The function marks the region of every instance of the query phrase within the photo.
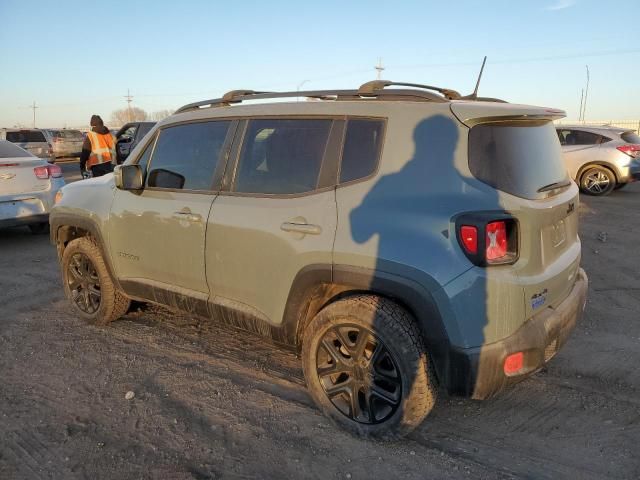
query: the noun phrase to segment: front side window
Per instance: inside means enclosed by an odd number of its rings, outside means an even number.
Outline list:
[[[249,122],[245,136],[242,151],[236,173],[234,191],[248,193],[271,194],[294,194],[312,191],[316,189],[331,126],[332,119],[257,119]]]
[[[166,128],[160,131],[150,163],[147,179],[147,186],[160,188],[198,190],[211,190],[214,173],[220,157],[230,123],[229,121],[214,121],[208,122],[184,124]]]
[[[340,179],[340,183],[348,182],[354,180],[366,177],[376,170],[382,142],[382,135],[384,123],[382,120],[350,119],[347,124],[346,133],[341,164]]]

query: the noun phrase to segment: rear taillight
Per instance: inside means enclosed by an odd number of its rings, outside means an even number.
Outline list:
[[[60,166],[53,164],[34,168],[34,173],[38,179],[43,179],[54,178],[58,178],[62,176],[62,171]]]
[[[495,221],[486,225],[486,258],[487,262],[493,262],[498,261],[507,255],[508,251],[507,246],[507,236],[506,221]]]
[[[636,144],[628,144],[617,147],[618,150],[632,157],[633,158],[640,158],[640,145]]]
[[[478,248],[478,232],[477,227],[464,225],[460,229],[460,240],[463,247],[467,253],[473,254],[477,254]]]
[[[484,213],[467,214],[460,216],[456,221],[458,240],[467,258],[476,265],[483,266],[515,263],[518,258],[518,225],[515,219],[506,214]]]

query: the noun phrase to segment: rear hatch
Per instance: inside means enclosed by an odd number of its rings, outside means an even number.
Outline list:
[[[51,155],[51,147],[47,141],[42,131],[38,130],[21,130],[17,131],[6,131],[6,140],[12,142],[36,156],[42,158],[49,158]]]
[[[32,156],[26,152],[9,143],[0,141],[0,202],[9,200],[13,198],[17,195],[28,194],[46,190],[50,187],[50,183],[49,179],[42,179],[38,178],[34,169],[37,167],[47,166],[47,162]]]
[[[527,318],[540,311],[541,307],[556,307],[569,293],[575,280],[580,260],[580,241],[578,235],[578,189],[569,177],[562,159],[558,138],[552,121],[565,115],[562,111],[542,108],[481,102],[453,102],[451,107],[454,114],[469,127],[469,169],[474,177],[498,190],[500,205],[518,221],[518,259],[513,267],[522,284]]]
[[[52,132],[54,146],[53,144],[55,152],[60,152],[64,154],[78,154],[81,152],[84,139],[81,132],[77,130],[58,130]]]

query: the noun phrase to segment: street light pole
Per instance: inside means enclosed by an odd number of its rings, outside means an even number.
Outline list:
[[[585,121],[586,113],[586,109],[588,92],[590,75],[589,74],[589,69],[588,65],[585,65],[586,68],[587,80],[584,97],[582,119],[583,124]]]

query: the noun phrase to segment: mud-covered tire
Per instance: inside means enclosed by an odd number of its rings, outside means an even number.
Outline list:
[[[580,189],[583,193],[594,196],[604,196],[610,194],[614,189],[617,184],[615,174],[608,168],[601,166],[595,166],[587,169],[580,177]]]
[[[302,360],[306,382],[311,396],[322,411],[335,423],[358,437],[390,440],[403,437],[417,427],[434,407],[437,395],[436,379],[420,333],[414,318],[404,309],[392,301],[371,295],[356,295],[332,303],[318,313],[304,330]],[[393,384],[382,389],[378,381],[376,362],[386,362],[385,371],[382,381],[393,373]],[[341,392],[334,396],[335,386],[349,384],[358,386],[357,395]],[[357,353],[359,340],[361,333],[371,340],[361,357]],[[328,349],[336,347],[333,353],[342,355],[341,359],[334,360]],[[337,374],[329,373],[332,363],[341,373]],[[389,355],[380,359],[378,352],[386,350]],[[390,400],[382,400],[377,391],[382,391]],[[347,368],[359,368],[348,373],[341,371]],[[357,367],[347,367],[341,362],[349,362]],[[350,400],[358,398],[356,405],[350,406]],[[353,411],[363,410],[354,418]],[[341,353],[349,349],[349,357]],[[395,382],[398,375],[401,382]],[[373,412],[369,405],[375,405]],[[390,404],[397,400],[396,406]],[[328,391],[333,395],[331,400]]]
[[[131,301],[116,288],[111,278],[99,248],[93,239],[89,237],[83,237],[72,240],[65,248],[61,262],[63,289],[75,312],[89,323],[96,325],[105,325],[121,317],[127,313]],[[86,289],[79,284],[74,290],[75,285],[82,282],[91,283]],[[88,303],[83,300],[85,296],[89,298]],[[97,292],[99,292],[99,301],[96,301]],[[85,268],[78,265],[89,265]],[[89,292],[87,296],[83,294]]]

